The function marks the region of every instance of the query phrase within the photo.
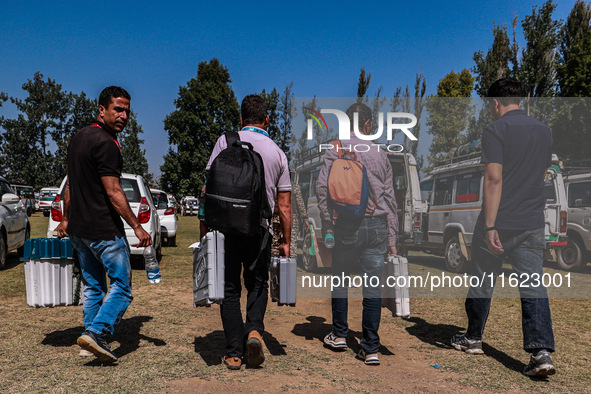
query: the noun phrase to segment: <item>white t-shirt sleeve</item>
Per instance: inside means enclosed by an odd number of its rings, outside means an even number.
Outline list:
[[[284,152],[280,150],[281,162],[281,170],[279,178],[277,185],[277,191],[282,192],[291,191],[291,183],[289,170],[287,158]]]
[[[219,153],[227,147],[227,142],[224,134],[218,138],[218,139],[213,149],[208,162],[206,166],[206,170],[209,171],[212,163],[214,160],[219,154]]]

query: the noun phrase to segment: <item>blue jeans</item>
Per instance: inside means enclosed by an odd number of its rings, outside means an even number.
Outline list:
[[[513,267],[514,273],[518,275],[520,285],[527,285],[519,287],[522,309],[523,348],[529,352],[543,348],[553,351],[555,347],[550,308],[546,288],[532,280],[532,275],[537,274],[541,280],[543,272],[543,251],[545,244],[545,238],[544,227],[539,229],[522,231],[499,230],[499,236],[503,245],[509,245],[514,238],[520,241],[510,250],[506,250],[505,253]],[[480,287],[471,287],[466,298],[465,307],[469,321],[466,336],[471,339],[481,339],[489,312],[494,285],[502,267],[502,259],[487,252],[485,233],[484,216],[481,212],[475,227],[472,245],[472,275],[482,278],[484,274],[487,278]],[[492,272],[494,280],[492,284],[489,276]]]
[[[126,238],[115,237],[115,240],[99,241],[93,241],[71,235],[71,241],[80,261],[84,286],[84,302],[83,309],[85,329],[99,335],[112,334],[132,300],[130,254],[129,245]],[[108,296],[106,276],[110,279],[110,286]]]
[[[367,275],[368,286],[363,286],[363,306],[362,323],[363,337],[361,341],[361,346],[366,353],[376,353],[380,346],[378,331],[381,317],[381,288],[369,286],[370,276],[380,278],[383,272],[388,238],[387,226],[385,218],[379,218],[365,217],[361,222],[359,226],[355,223],[346,223],[338,221],[334,229],[335,243],[332,261],[332,275],[337,276],[349,275],[360,267],[363,274]],[[348,331],[347,313],[348,309],[348,283],[343,284],[341,280],[340,286],[333,288],[332,299],[333,333],[338,337],[347,337]]]

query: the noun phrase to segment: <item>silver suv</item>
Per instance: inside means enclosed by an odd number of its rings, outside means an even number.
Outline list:
[[[567,197],[568,211],[567,233],[568,237],[567,245],[557,253],[557,263],[562,269],[569,270],[578,270],[584,267],[590,258],[591,244],[591,169],[572,171],[565,177],[565,185]]]
[[[9,184],[4,178],[0,177],[0,193],[1,197],[0,206],[0,269],[5,267],[8,252],[15,250],[22,256],[26,239],[30,238],[30,226],[25,207],[18,195],[14,194],[13,190]]]

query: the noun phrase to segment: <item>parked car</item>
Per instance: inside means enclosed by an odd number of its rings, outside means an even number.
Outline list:
[[[161,236],[167,240],[166,246],[176,246],[177,218],[175,212],[174,204],[170,202],[169,196],[165,191],[154,189],[150,189],[154,204],[156,207],[160,221],[161,227]]]
[[[34,194],[34,190],[32,186],[25,185],[19,182],[12,182],[11,186],[15,194],[17,194],[23,203],[28,217],[36,211],[36,200]]]
[[[162,257],[161,251],[162,245],[160,220],[150,192],[141,176],[127,173],[123,173],[120,179],[120,183],[133,212],[137,217],[145,231],[151,236],[153,245],[156,250],[157,258],[160,261]],[[61,198],[65,185],[66,179],[65,177],[51,206],[51,215],[48,223],[47,238],[58,237],[55,229],[62,220],[63,208],[63,202]],[[139,248],[135,246],[140,242],[131,227],[122,218],[125,230],[125,234],[130,245],[131,254],[137,256],[143,256],[143,248]]]
[[[54,199],[60,190],[59,188],[54,186],[55,187],[50,187],[42,188],[40,191],[39,210],[42,211],[44,216],[48,217],[50,214],[51,205]]]
[[[187,216],[187,215],[191,216],[196,215],[198,214],[199,206],[199,199],[193,196],[187,196],[182,200],[181,207],[181,215],[183,216]]]
[[[428,200],[429,208],[422,221],[424,239],[422,243],[413,245],[409,248],[444,256],[447,269],[453,272],[461,272],[467,269],[471,255],[471,245],[474,227],[483,203],[484,165],[480,163],[479,155],[465,159],[453,160],[449,163],[436,167],[421,182],[421,194]],[[553,164],[547,171],[545,179],[546,197],[545,214],[545,237],[546,241],[545,258],[550,260],[566,243],[566,226],[567,220],[566,195],[561,171],[559,167]],[[558,163],[558,158],[553,154],[553,163]]]
[[[24,246],[26,239],[30,238],[30,226],[25,207],[19,197],[14,192],[10,185],[4,178],[0,177],[0,192],[1,196],[0,207],[0,269],[5,267],[7,259],[7,255],[10,251],[17,250],[22,257],[24,250]]]
[[[566,246],[557,253],[557,264],[563,269],[572,271],[580,269],[584,267],[591,257],[591,168],[569,171],[567,176],[564,179],[567,197],[568,210],[567,231],[568,240]]]

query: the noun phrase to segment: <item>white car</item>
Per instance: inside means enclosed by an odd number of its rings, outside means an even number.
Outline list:
[[[156,250],[157,258],[159,262],[162,256],[161,251],[162,246],[161,235],[161,227],[158,213],[153,203],[152,197],[141,176],[127,173],[123,173],[120,179],[120,183],[133,212],[137,217],[143,228],[152,237],[152,244]],[[59,193],[55,198],[51,206],[51,213],[48,225],[47,238],[58,237],[55,229],[59,224],[62,219],[63,203],[61,196],[65,186],[66,178],[64,178],[59,189]],[[130,245],[131,255],[143,256],[143,252],[144,248],[137,248],[136,246],[139,242],[132,228],[122,218],[125,230],[125,234]]]
[[[0,192],[1,196],[0,207],[0,269],[4,268],[7,260],[7,256],[8,252],[15,250],[22,256],[26,239],[30,238],[30,226],[25,207],[18,195],[14,194],[13,190],[5,179],[0,176]]]
[[[60,190],[58,187],[47,187],[40,190],[39,210],[42,211],[44,216],[47,217],[50,215],[50,211],[51,205],[54,199]]]
[[[161,236],[167,240],[167,246],[176,246],[177,218],[175,212],[174,203],[170,201],[169,195],[164,191],[156,189],[150,189],[155,207],[156,206],[161,226]]]

